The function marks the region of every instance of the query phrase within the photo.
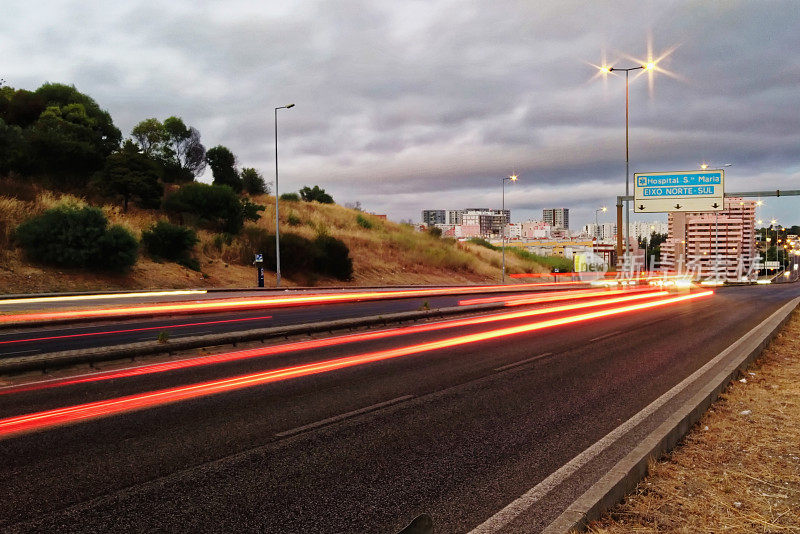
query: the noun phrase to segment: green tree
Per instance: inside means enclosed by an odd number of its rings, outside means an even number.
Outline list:
[[[12,171],[17,171],[26,167],[25,158],[27,153],[22,128],[16,125],[10,125],[0,118],[0,175],[4,175]]]
[[[136,199],[141,206],[147,208],[155,208],[159,207],[164,188],[158,181],[160,174],[158,164],[146,155],[138,152],[135,145],[131,141],[127,141],[123,149],[110,155],[106,160],[104,167],[96,177],[95,183],[105,194],[120,197],[123,203],[123,210],[127,211],[130,199]]]
[[[154,156],[163,155],[167,143],[169,138],[166,130],[163,124],[155,118],[148,118],[137,124],[131,131],[131,135],[141,149],[144,154],[148,156]]]
[[[181,220],[194,221],[215,230],[236,234],[241,230],[245,220],[255,220],[259,218],[258,212],[262,211],[264,207],[239,198],[237,194],[228,186],[207,185],[202,183],[194,182],[183,186],[177,191],[168,196],[163,203],[165,211],[181,218]]]
[[[241,172],[241,178],[243,189],[249,194],[253,195],[268,194],[270,191],[262,175],[254,168],[243,168]]]
[[[43,102],[45,106],[34,123],[23,127],[27,160],[29,165],[20,171],[30,174],[46,174],[53,180],[53,184],[75,188],[86,184],[88,177],[102,168],[106,157],[119,147],[121,133],[114,125],[109,113],[102,110],[94,100],[71,86],[47,83],[36,90],[35,97],[39,103]],[[24,123],[28,121],[17,118],[17,122]],[[30,111],[36,107],[31,105]]]
[[[165,178],[175,182],[183,182],[192,181],[197,176],[202,173],[206,165],[206,151],[200,140],[200,135],[198,130],[192,127],[187,127],[181,118],[172,116],[166,119],[163,124],[167,136],[167,140],[164,157],[167,163]]]
[[[209,149],[206,153],[206,160],[208,164],[212,169],[214,185],[226,185],[230,187],[238,193],[242,191],[243,184],[236,167],[236,159],[233,153],[226,147],[219,145]]]
[[[71,104],[79,104],[82,109],[81,115],[86,115],[86,124],[92,131],[92,141],[97,147],[99,152],[105,157],[118,148],[122,138],[120,130],[115,126],[109,113],[101,109],[97,103],[89,96],[79,92],[74,86],[54,83],[45,83],[36,90],[36,94],[44,99],[48,106],[57,106],[62,108],[62,114],[65,120],[71,121],[68,110]]]
[[[330,204],[334,203],[334,199],[316,184],[313,188],[306,186],[299,191],[300,196],[303,200],[308,202],[315,201],[321,203]]]
[[[3,98],[0,98],[4,103],[0,105],[0,117],[8,124],[25,128],[35,123],[46,107],[46,102],[43,97],[33,92],[25,90],[10,91],[6,90],[3,93]]]

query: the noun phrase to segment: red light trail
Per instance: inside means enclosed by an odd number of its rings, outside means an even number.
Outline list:
[[[216,300],[201,302],[147,305],[116,308],[29,313],[0,315],[0,324],[18,323],[53,320],[63,320],[178,313],[207,312],[272,307],[298,306],[312,304],[325,304],[343,302],[430,296],[443,296],[513,288],[567,285],[579,285],[585,282],[543,282],[539,283],[520,284],[512,286],[503,285],[487,286],[467,286],[451,288],[327,294],[314,294],[298,296]]]
[[[317,374],[409,355],[416,354],[530,332],[561,325],[572,324],[589,320],[659,307],[713,295],[713,291],[705,291],[692,294],[627,305],[621,307],[558,318],[402,347],[372,352],[218,380],[210,381],[77,405],[0,419],[0,437],[6,437],[22,432],[43,429],[62,424],[78,422],[177,402],[305,376]]]
[[[260,320],[270,319],[273,316],[262,316],[262,317],[221,320],[160,326],[97,332],[51,336],[35,338],[0,341],[0,345],[5,344],[27,342],[44,341],[58,339],[115,334],[136,332],[154,330],[162,330],[172,328],[198,326]]]
[[[470,299],[459,301],[458,305],[469,305],[500,302],[505,302],[507,306],[523,304],[528,304],[585,298],[589,298],[622,293],[631,293],[637,291],[647,291],[651,289],[646,287],[639,289],[619,289],[613,290],[601,289],[561,291],[544,294],[540,293],[527,293]],[[520,300],[519,304],[513,304]]]
[[[565,305],[514,312],[465,318],[350,335],[278,345],[198,357],[156,364],[144,365],[132,368],[91,374],[87,376],[54,379],[16,386],[0,387],[0,395],[107,380],[137,376],[229,362],[340,345],[453,328],[502,321],[608,305],[669,295],[666,291],[644,290],[630,295]]]

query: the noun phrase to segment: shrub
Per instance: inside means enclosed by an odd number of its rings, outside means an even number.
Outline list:
[[[264,206],[251,203],[248,199],[241,200],[229,186],[217,186],[194,182],[185,185],[165,199],[163,205],[164,210],[183,219],[191,220],[195,219],[201,224],[216,230],[234,234],[238,233],[241,229],[245,220],[257,220],[259,216],[258,212],[263,210]]]
[[[435,238],[441,238],[442,234],[442,229],[438,227],[434,226],[432,226],[427,229],[427,233],[431,236]]]
[[[198,265],[196,260],[190,256],[190,252],[199,240],[195,230],[161,220],[142,233],[142,243],[149,254],[155,258],[162,258],[179,263],[195,270]]]
[[[507,247],[506,251],[509,251],[518,257],[522,259],[534,262],[548,267],[552,269],[557,268],[562,272],[569,272],[573,270],[573,262],[567,258],[559,256],[543,256],[532,253],[517,247]]]
[[[298,202],[300,201],[300,196],[296,193],[283,193],[285,194],[281,194],[279,198],[283,201]]]
[[[101,236],[97,244],[100,256],[95,259],[97,266],[101,269],[113,271],[122,271],[128,269],[136,263],[138,255],[138,248],[139,244],[135,237],[125,228],[119,225],[115,225],[108,228],[106,232]]]
[[[299,191],[301,197],[303,201],[310,202],[314,201],[326,204],[333,204],[334,202],[332,196],[326,193],[325,190],[316,185],[313,188],[306,186]]]
[[[262,175],[254,168],[243,168],[241,172],[241,177],[243,188],[248,194],[257,195],[269,193],[269,189]]]
[[[366,229],[372,229],[374,226],[372,222],[361,214],[356,215],[356,221],[358,225]]]
[[[292,226],[296,226],[300,225],[302,221],[301,220],[296,214],[292,212],[288,216],[287,220],[288,224]]]
[[[353,264],[352,260],[349,256],[349,249],[346,244],[342,241],[329,235],[318,235],[314,242],[315,247],[317,251],[315,266],[315,270],[320,273],[329,275],[340,280],[351,280],[353,272]]]
[[[468,242],[487,248],[491,250],[499,250],[499,247],[493,245],[485,239],[481,238],[469,238]]]
[[[313,241],[294,233],[281,233],[280,241],[281,267],[282,274],[289,276],[309,275],[316,273],[334,277],[341,280],[346,280],[352,277],[352,260],[349,256],[349,249],[344,242],[328,235],[318,235]],[[255,226],[246,226],[243,232],[239,258],[244,265],[253,261],[253,254],[258,253],[263,254],[265,268],[276,271],[275,242],[275,235]]]
[[[100,209],[93,207],[80,207],[72,205],[63,205],[46,211],[40,215],[27,220],[17,227],[14,237],[15,241],[23,248],[30,259],[42,263],[65,267],[72,267],[119,271],[131,267],[137,260],[138,242],[130,232],[121,226],[108,226],[108,221]]]

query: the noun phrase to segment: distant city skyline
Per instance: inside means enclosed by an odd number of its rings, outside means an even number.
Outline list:
[[[506,205],[518,220],[537,219],[545,207],[568,206],[573,228],[594,222],[594,209],[607,206],[599,222],[615,222],[615,197],[624,193],[624,77],[596,77],[602,63],[625,67],[660,58],[655,76],[630,76],[630,172],[688,170],[725,165],[727,190],[794,189],[800,181],[800,57],[788,51],[800,49],[800,10],[795,2],[567,2],[559,1],[480,3],[445,1],[395,3],[310,1],[202,4],[187,1],[111,3],[89,0],[39,3],[7,2],[0,22],[3,65],[0,77],[11,87],[33,89],[47,81],[73,84],[108,110],[125,136],[143,118],[176,115],[200,130],[205,146],[226,145],[238,158],[239,166],[256,167],[271,181],[274,167],[272,109],[292,102],[297,105],[281,116],[281,192],[319,184],[341,204],[360,201],[366,211],[388,214],[392,220],[417,219],[427,197],[447,197],[449,205],[501,208],[501,178],[515,172],[520,180],[506,186]],[[799,223],[797,198],[767,199],[758,216],[785,224]],[[631,221],[652,219],[632,214]]]

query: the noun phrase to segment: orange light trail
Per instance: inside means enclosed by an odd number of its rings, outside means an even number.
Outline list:
[[[531,332],[560,325],[572,324],[593,319],[659,307],[712,295],[714,291],[706,291],[658,300],[543,321],[391,349],[378,351],[263,372],[143,393],[6,418],[0,420],[0,438],[26,431],[38,430],[62,424],[71,423],[143,409],[150,408],[195,398],[218,394],[295,378],[328,372],[379,361],[489,340],[517,334]]]
[[[650,288],[644,288],[640,289],[618,289],[610,290],[602,289],[562,291],[545,294],[537,293],[528,293],[469,299],[459,301],[458,305],[469,305],[500,302],[505,302],[507,306],[516,305],[511,303],[527,304],[596,297],[624,293],[630,293],[638,291],[646,291]]]
[[[130,377],[223,363],[292,352],[316,349],[339,345],[428,332],[459,327],[469,326],[587,308],[616,304],[633,300],[652,298],[668,295],[668,291],[658,291],[649,290],[633,295],[603,299],[595,301],[514,312],[465,318],[359,334],[353,334],[335,337],[211,355],[120,370],[103,372],[79,377],[55,379],[16,386],[0,387],[0,395],[107,380]]]
[[[549,282],[522,284],[510,286],[504,285],[450,288],[348,293],[338,294],[314,294],[301,296],[218,300],[202,302],[148,305],[114,308],[0,315],[0,323],[20,323],[36,321],[80,319],[178,313],[227,311],[237,309],[295,306],[384,299],[430,296],[444,296],[495,290],[501,289],[565,285],[579,285],[585,282]]]

